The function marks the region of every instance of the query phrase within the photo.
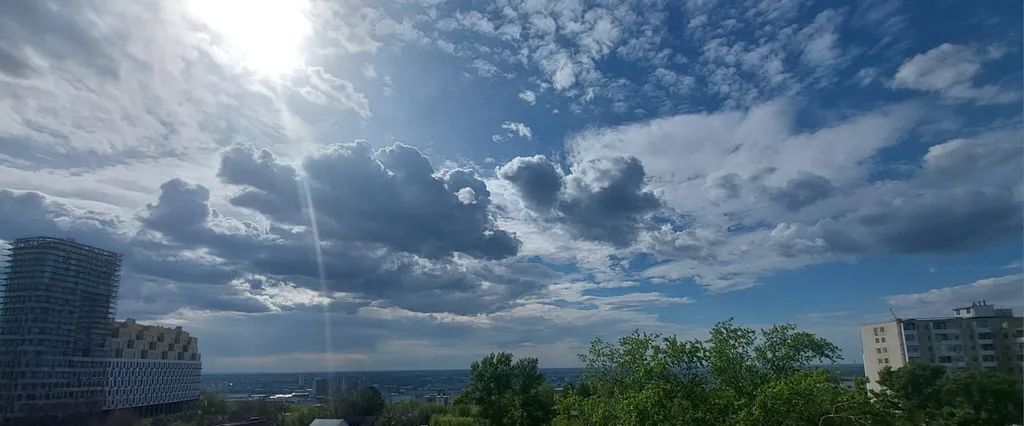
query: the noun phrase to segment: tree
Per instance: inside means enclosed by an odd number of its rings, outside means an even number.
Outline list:
[[[886,369],[880,372],[879,383],[884,389],[875,394],[880,404],[887,404],[909,424],[962,425],[988,424],[1003,425],[1020,423],[1024,416],[1024,392],[1017,377],[984,371],[947,372],[945,368],[935,365],[912,363],[899,369]]]
[[[357,416],[362,417],[379,415],[384,410],[385,402],[379,390],[374,387],[365,386],[356,389],[332,400],[329,406],[329,414],[333,417],[342,418],[340,417]]]
[[[428,424],[433,416],[443,414],[447,411],[445,407],[439,404],[421,402],[413,400],[408,400],[397,403],[387,404],[382,412],[376,421],[376,425],[381,426],[419,426]]]
[[[539,371],[537,358],[524,358],[513,362],[512,354],[504,352],[490,354],[472,364],[468,385],[456,402],[473,406],[477,416],[493,426],[513,425],[522,426],[549,424],[553,416],[554,396],[550,387],[545,384],[544,377]]]
[[[464,417],[448,415],[439,415],[432,418],[429,424],[431,426],[483,426],[482,422],[478,419],[471,417]]]
[[[835,345],[810,333],[798,331],[791,325],[781,325],[760,331],[736,326],[730,320],[720,322],[713,327],[707,340],[685,340],[637,331],[612,343],[595,339],[586,354],[581,355],[585,368],[578,389],[586,389],[587,393],[569,389],[558,403],[558,422],[562,424],[673,425],[706,424],[800,424],[812,420],[814,425],[824,416],[831,420],[821,424],[841,424],[841,414],[869,412],[862,404],[870,404],[867,398],[857,399],[847,394],[830,371],[807,373],[810,364],[817,362],[836,362],[839,351]],[[815,406],[789,406],[790,410],[800,409],[807,413],[805,417],[795,417],[787,411],[778,411],[773,405],[776,401],[798,401]],[[814,394],[815,398],[805,400],[801,395]],[[860,405],[854,408],[846,406],[855,402]]]

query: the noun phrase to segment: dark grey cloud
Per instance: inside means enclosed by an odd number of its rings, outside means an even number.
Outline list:
[[[252,209],[276,220],[294,223],[301,219],[303,201],[299,192],[296,170],[292,166],[280,163],[273,153],[265,149],[257,149],[252,145],[235,144],[223,151],[218,176],[226,183],[242,186],[242,191],[228,200],[231,204]]]
[[[530,157],[517,157],[497,169],[497,176],[514,184],[518,190],[523,200],[533,208],[540,210],[551,209],[557,202],[564,183],[564,175],[557,165],[549,161],[542,154]]]
[[[592,159],[573,165],[571,173],[563,178],[557,167],[542,156],[528,158],[518,157],[498,169],[498,175],[514,184],[529,208],[547,218],[563,224],[579,237],[590,240],[607,242],[620,247],[629,245],[634,241],[643,219],[662,205],[659,199],[651,192],[646,190],[644,182],[645,173],[642,164],[634,157]]]
[[[1012,190],[993,188],[954,188],[954,189],[905,194],[890,199],[880,198],[873,205],[868,205],[849,217],[825,220],[817,225],[832,249],[842,252],[892,254],[938,253],[945,254],[960,252],[1019,237],[1024,227],[1020,198]]]
[[[483,181],[467,170],[446,170],[436,173],[429,161],[416,149],[407,145],[397,144],[375,151],[367,142],[359,141],[354,143],[329,145],[303,161],[304,177],[323,237],[342,241],[380,244],[389,248],[435,259],[447,257],[458,252],[477,258],[500,259],[516,255],[520,244],[514,235],[496,226],[489,210],[490,194]],[[304,226],[308,220],[297,214],[301,201],[297,193],[296,171],[292,167],[279,164],[272,154],[266,151],[256,152],[252,147],[234,147],[226,151],[219,175],[228,183],[244,186],[242,193],[232,199],[232,203],[254,209],[274,219]]]
[[[774,202],[791,211],[797,211],[807,206],[829,197],[834,193],[835,189],[828,179],[820,175],[809,173],[802,173],[801,175],[789,180],[783,187],[769,190],[769,196]]]

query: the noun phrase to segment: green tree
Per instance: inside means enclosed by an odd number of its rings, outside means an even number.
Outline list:
[[[476,418],[450,415],[436,415],[431,418],[429,426],[483,426],[482,421]]]
[[[428,403],[412,400],[408,400],[397,403],[387,404],[382,412],[376,421],[376,425],[381,426],[419,426],[428,424],[433,416],[447,413],[446,408],[440,404]]]
[[[468,385],[456,402],[473,406],[477,417],[481,418],[493,426],[515,425],[520,426],[547,425],[553,417],[554,396],[550,387],[545,384],[544,377],[539,371],[537,358],[524,358],[514,361],[511,353],[500,352],[490,354],[472,364]]]
[[[328,414],[333,417],[338,418],[353,416],[365,417],[366,416],[377,416],[384,410],[385,402],[379,390],[374,387],[367,386],[358,388],[333,399],[329,404],[328,409]]]
[[[819,404],[808,411],[822,415],[837,414],[826,419],[837,419],[845,413],[860,413],[863,406],[843,408],[851,403],[870,404],[866,397],[859,400],[845,394],[837,379],[825,377],[833,373],[822,371],[809,376],[804,374],[810,365],[817,362],[836,362],[839,351],[835,345],[810,333],[798,331],[791,325],[781,325],[759,331],[737,326],[730,319],[714,325],[707,340],[684,340],[636,331],[614,343],[595,339],[586,354],[580,355],[585,365],[580,385],[566,392],[558,404],[558,422],[563,424],[672,425],[707,424],[773,424],[787,420],[769,418],[777,413],[770,405],[773,400],[796,400],[801,393],[833,392],[809,402]],[[792,418],[793,425],[814,417],[809,413],[806,418]],[[843,424],[836,420],[830,424]],[[841,401],[844,406],[835,407]]]
[[[947,372],[945,368],[934,365],[912,363],[899,369],[884,369],[879,376],[879,383],[884,389],[875,395],[880,404],[885,404],[900,414],[906,424],[950,425],[999,425],[1020,424],[1024,417],[1024,394],[1018,378],[993,372],[981,371]]]

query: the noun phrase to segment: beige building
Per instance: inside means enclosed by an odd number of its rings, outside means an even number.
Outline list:
[[[860,330],[865,373],[869,381],[869,389],[878,390],[878,373],[886,367],[899,368],[911,362],[935,364],[956,370],[979,369],[1010,374],[1020,378],[1024,372],[1024,317],[1014,317],[1011,309],[999,309],[982,301],[969,306],[954,309],[954,316],[938,318],[897,318],[890,321],[862,326]]]
[[[110,363],[104,410],[129,409],[159,412],[174,412],[190,401],[198,399],[200,391],[201,356],[197,349],[198,340],[180,327],[173,328],[139,324],[132,319],[115,323],[108,344],[114,356]]]

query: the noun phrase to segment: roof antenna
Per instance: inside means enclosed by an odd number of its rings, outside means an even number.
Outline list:
[[[898,321],[899,319],[891,307],[888,307],[889,311],[893,317],[893,319]]]

